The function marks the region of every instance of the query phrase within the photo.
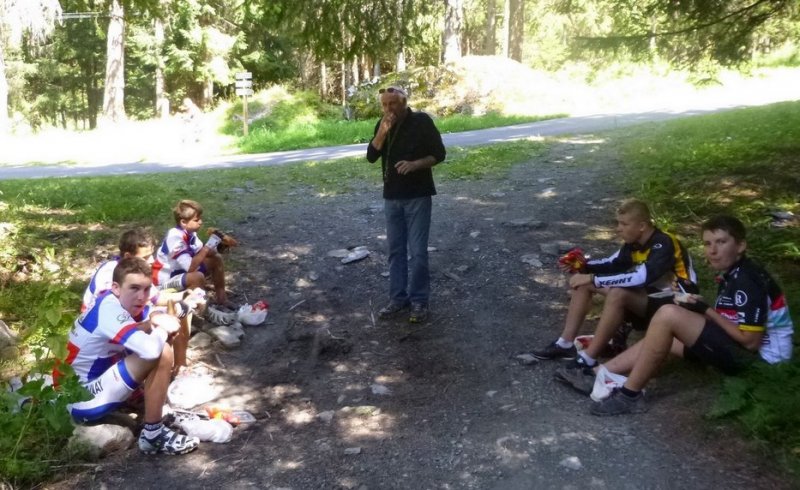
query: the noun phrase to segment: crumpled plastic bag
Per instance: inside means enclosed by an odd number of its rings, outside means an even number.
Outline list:
[[[238,311],[238,321],[244,325],[255,326],[262,324],[267,319],[269,305],[264,300],[256,302],[254,305],[245,304],[240,307]]]
[[[232,425],[224,420],[218,419],[204,420],[200,418],[195,420],[185,420],[180,422],[181,429],[190,437],[196,437],[201,441],[220,443],[226,443],[230,441],[232,437],[233,429]]]
[[[595,381],[592,392],[590,396],[593,401],[599,402],[609,397],[613,389],[616,388],[622,387],[628,377],[610,372],[605,366],[601,364],[596,375]]]
[[[168,391],[168,399],[170,404],[182,408],[189,408],[206,403],[216,398],[219,394],[219,388],[214,386],[213,379],[210,375],[186,372],[176,377],[169,386]]]

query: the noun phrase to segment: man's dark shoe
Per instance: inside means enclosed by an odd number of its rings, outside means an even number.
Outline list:
[[[574,359],[577,355],[577,351],[573,344],[568,348],[563,348],[557,345],[556,341],[541,349],[534,350],[530,353],[535,357],[542,360],[561,359]]]
[[[644,393],[640,393],[635,397],[630,397],[623,394],[619,388],[615,388],[609,397],[599,402],[593,403],[590,411],[592,415],[603,416],[609,416],[640,413],[646,412],[648,408],[645,401]]]
[[[577,356],[575,359],[566,363],[555,372],[554,377],[558,380],[563,382],[571,386],[580,392],[587,395],[591,394],[594,387],[595,379],[595,374],[593,370],[593,366],[588,366],[585,361],[581,356]]]
[[[427,320],[428,316],[428,306],[420,303],[413,303],[411,306],[411,311],[409,317],[409,323],[421,323]]]
[[[400,303],[390,302],[390,303],[378,311],[378,318],[382,320],[390,319],[399,313],[403,311],[409,307],[409,303]]]

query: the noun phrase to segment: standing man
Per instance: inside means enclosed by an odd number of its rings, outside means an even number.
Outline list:
[[[384,186],[383,191],[389,253],[390,283],[390,303],[379,311],[379,318],[388,319],[410,307],[409,322],[418,323],[427,320],[430,289],[428,255],[428,242],[431,216],[432,196],[436,194],[431,168],[445,159],[446,153],[441,136],[428,114],[407,108],[407,92],[398,85],[379,90],[383,116],[376,126],[373,138],[367,147],[367,160],[373,164],[380,156]]]

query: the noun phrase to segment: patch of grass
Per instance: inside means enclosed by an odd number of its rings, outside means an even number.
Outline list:
[[[697,237],[700,223],[713,214],[728,213],[741,218],[748,228],[748,253],[764,264],[782,285],[796,324],[800,303],[800,226],[777,228],[771,225],[770,211],[790,211],[800,215],[800,101],[740,110],[629,129],[615,135],[630,178],[629,185],[633,193],[650,202],[662,218],[689,238]],[[779,452],[788,466],[800,474],[800,428],[794,408],[800,404],[800,389],[796,389],[800,372],[800,361],[794,360],[782,366],[759,366],[742,377],[727,379],[714,416],[733,416],[752,438],[763,441]],[[691,241],[695,257],[702,257],[697,238]],[[714,296],[713,285],[707,284],[706,294]],[[701,268],[704,277],[710,277],[710,272]]]
[[[349,144],[366,143],[371,139],[377,119],[348,121],[341,118],[341,108],[320,103],[315,93],[305,92],[290,94],[282,89],[274,87],[264,93],[257,95],[257,99],[248,105],[249,113],[264,115],[252,123],[247,137],[242,137],[242,124],[233,120],[232,115],[241,113],[241,102],[234,103],[230,109],[223,129],[224,134],[239,135],[237,145],[242,153],[257,153]],[[561,114],[545,116],[524,116],[514,115],[506,116],[495,113],[490,113],[482,116],[455,115],[436,119],[437,126],[442,133],[456,132],[517,124],[565,116]]]

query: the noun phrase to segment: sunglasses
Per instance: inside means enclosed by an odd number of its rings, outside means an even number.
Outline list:
[[[396,93],[401,95],[404,97],[408,96],[407,95],[405,91],[401,89],[392,87],[387,87],[389,88],[383,88],[379,89],[379,94],[388,93],[393,94],[391,93]]]

